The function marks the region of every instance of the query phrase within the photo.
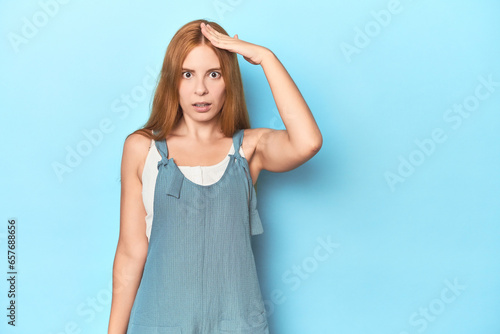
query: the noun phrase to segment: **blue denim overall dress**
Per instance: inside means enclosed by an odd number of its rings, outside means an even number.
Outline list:
[[[143,274],[130,315],[127,334],[269,334],[266,312],[259,285],[250,236],[263,233],[263,229],[257,208],[257,200],[247,160],[239,154],[244,132],[242,128],[233,135],[234,154],[229,154],[230,158],[223,175],[215,184],[201,185],[193,182],[185,177],[172,158],[168,159],[166,140],[155,142],[163,160],[159,161],[154,194],[154,215],[147,255]]]

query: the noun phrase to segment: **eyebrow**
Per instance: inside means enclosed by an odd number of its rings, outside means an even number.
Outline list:
[[[210,68],[212,69],[208,69],[207,72],[214,71],[216,70],[221,71],[221,68]],[[196,72],[195,70],[184,68],[182,68],[182,71]]]

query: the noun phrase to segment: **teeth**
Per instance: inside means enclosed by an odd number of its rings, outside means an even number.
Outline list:
[[[204,104],[195,104],[195,106],[202,107],[207,106],[210,104],[206,103]]]

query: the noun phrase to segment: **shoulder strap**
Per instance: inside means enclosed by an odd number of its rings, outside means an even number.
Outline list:
[[[167,160],[168,154],[167,146],[164,138],[163,140],[155,142],[157,148],[160,153],[161,157],[165,160]]]
[[[233,137],[234,155],[237,157],[241,157],[239,150],[241,146],[244,133],[244,129],[239,129],[241,130],[236,131]]]
[[[165,191],[166,194],[180,199],[181,190],[184,179],[183,173],[173,173],[172,171],[173,165],[169,163],[174,159],[167,159],[168,153],[166,142],[166,139],[164,139],[160,141],[155,141],[156,146],[162,158],[158,163],[157,167],[158,169],[157,182],[161,182],[162,187],[157,187],[157,189],[163,189],[157,191]]]
[[[164,139],[160,141],[155,141],[156,146],[161,155],[164,160],[167,160],[168,154],[168,149],[166,143],[166,139]],[[154,131],[153,132],[154,134]]]

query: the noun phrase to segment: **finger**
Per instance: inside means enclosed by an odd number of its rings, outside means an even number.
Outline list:
[[[200,26],[203,31],[204,28],[207,32],[209,30],[209,26],[203,22],[201,22]]]
[[[204,26],[206,27],[208,32],[209,32],[213,35],[218,38],[227,37],[231,38],[230,37],[230,36],[225,35],[221,33],[214,28],[209,24],[208,23]]]
[[[234,39],[231,37],[227,35],[221,33],[208,24],[205,25],[206,31],[205,29],[204,35],[211,41],[214,46],[225,49],[229,49],[230,47],[229,46],[233,40],[239,40],[237,34],[236,34]]]
[[[211,41],[217,40],[218,38],[217,34],[216,36],[217,31],[214,29],[208,24],[201,23],[203,24],[202,31],[203,35]],[[206,29],[203,29],[204,28]]]
[[[214,43],[218,46],[226,45],[231,42],[232,38],[230,36],[224,35],[220,33],[214,34],[216,33],[212,34],[210,39],[212,43]]]
[[[209,32],[213,34],[215,36],[219,38],[224,37],[231,37],[226,35],[225,35],[218,31],[209,24],[205,25],[207,26]]]
[[[218,33],[218,31],[213,28],[210,24],[206,24],[207,29],[212,32],[214,33]]]
[[[208,24],[205,25],[206,29],[206,30],[212,37],[217,38],[219,37],[220,33],[211,26]]]

